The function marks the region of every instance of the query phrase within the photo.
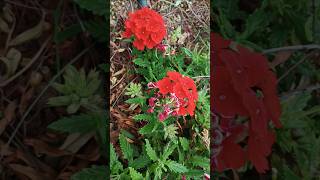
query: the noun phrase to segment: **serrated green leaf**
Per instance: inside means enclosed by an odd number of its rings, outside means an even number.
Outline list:
[[[195,166],[199,166],[203,168],[208,169],[210,165],[210,160],[209,158],[195,155],[196,156],[192,156],[190,162],[193,162],[191,163]]]
[[[158,160],[158,158],[155,151],[151,146],[148,139],[145,139],[146,143],[145,145],[146,151],[148,155],[151,160],[156,161]]]
[[[107,176],[107,166],[92,166],[91,168],[87,168],[82,170],[79,172],[78,172],[71,177],[71,180],[105,180]]]
[[[147,98],[142,97],[138,97],[136,98],[132,98],[125,101],[126,103],[131,104],[144,104],[144,103],[146,99]]]
[[[141,173],[137,172],[136,170],[131,167],[129,167],[130,172],[130,176],[132,180],[143,180],[144,179]]]
[[[129,162],[129,166],[134,168],[135,169],[140,169],[146,167],[151,161],[147,155],[140,155],[142,156],[138,156],[140,157],[134,160],[130,163]]]
[[[150,63],[147,61],[141,58],[138,58],[133,60],[134,64],[135,64],[142,67],[146,67],[150,66]]]
[[[168,143],[165,148],[162,156],[161,157],[162,161],[165,161],[167,158],[168,160],[168,158],[173,152],[176,148],[177,146],[177,144]]]
[[[123,170],[123,167],[121,163],[119,162],[118,157],[112,144],[110,142],[110,170],[111,174],[117,174]]]
[[[184,151],[190,150],[189,149],[189,143],[188,139],[187,139],[183,137],[179,137],[179,141]]]
[[[171,160],[167,160],[165,164],[167,165],[170,170],[176,173],[184,173],[188,172],[188,169],[184,166],[183,165]]]
[[[127,140],[125,136],[121,133],[119,137],[120,146],[122,151],[123,157],[128,160],[131,161],[133,158],[133,150],[132,146]]]
[[[83,114],[81,115],[73,116],[69,117],[65,117],[60,119],[59,120],[52,123],[48,126],[48,128],[59,131],[63,132],[74,133],[82,133],[93,132],[99,129],[101,125],[102,119],[103,118],[99,117],[101,115],[91,114]]]
[[[188,170],[188,172],[186,174],[187,178],[188,176],[193,177],[197,177],[202,178],[205,172],[206,171],[193,169],[192,170]]]
[[[150,122],[139,130],[139,133],[143,135],[149,134],[153,132],[155,128],[156,130],[157,126],[158,128],[157,123],[156,121],[151,121],[153,122]]]
[[[165,127],[164,129],[165,133],[164,137],[165,139],[169,139],[173,140],[171,139],[176,139],[177,137],[176,135],[178,134],[177,129],[178,131],[178,127],[175,126],[175,124],[171,124],[171,125]]]
[[[149,114],[140,114],[133,116],[133,119],[137,121],[146,120],[147,121],[151,121],[153,118],[153,116]]]
[[[283,177],[284,180],[298,180],[301,178],[295,174],[291,169],[286,166],[288,165],[284,165],[284,168],[282,173]]]

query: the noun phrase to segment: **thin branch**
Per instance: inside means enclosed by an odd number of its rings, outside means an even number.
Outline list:
[[[192,77],[192,79],[201,79],[201,78],[205,79],[209,79],[211,77],[209,76],[194,76],[196,77]]]
[[[319,49],[320,51],[320,45],[315,44],[311,44],[309,45],[300,45],[290,46],[275,48],[273,48],[262,51],[263,54],[268,54],[275,53],[281,51],[291,51],[302,50],[306,50]]]
[[[282,100],[284,100],[290,97],[304,92],[308,92],[316,90],[319,90],[320,88],[320,84],[315,84],[317,85],[313,85],[305,88],[298,89],[285,93],[281,94],[280,96]]]

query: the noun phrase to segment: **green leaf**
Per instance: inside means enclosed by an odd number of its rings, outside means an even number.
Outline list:
[[[69,117],[64,117],[52,123],[48,126],[48,128],[59,131],[63,132],[74,133],[83,133],[92,132],[98,130],[101,126],[103,120],[104,122],[104,118],[97,114],[80,114],[82,115],[78,115]]]
[[[134,168],[136,169],[140,169],[146,167],[151,161],[147,155],[140,155],[142,156],[138,156],[140,157],[134,160],[130,163],[129,162],[129,166]]]
[[[140,114],[133,116],[133,119],[137,121],[146,120],[147,121],[151,121],[153,118],[153,116],[149,114]]]
[[[135,64],[142,67],[146,67],[150,66],[150,63],[148,61],[141,58],[138,58],[133,60],[134,64]]]
[[[130,176],[132,180],[143,180],[144,179],[142,175],[143,174],[141,174],[131,167],[129,167],[130,172]]]
[[[188,172],[188,169],[184,166],[183,165],[171,160],[167,160],[165,164],[167,165],[170,170],[176,173],[184,173]]]
[[[110,142],[110,168],[111,174],[117,174],[123,170],[123,167],[121,163],[119,162],[118,157],[112,144]]]
[[[67,112],[70,114],[73,114],[77,112],[78,111],[80,107],[80,103],[72,103],[74,104],[70,104],[67,108]]]
[[[173,140],[171,139],[176,139],[177,137],[176,135],[178,134],[177,129],[178,131],[178,127],[175,126],[175,124],[171,124],[171,125],[165,127],[164,129],[165,133],[164,137],[165,139],[169,139]]]
[[[195,166],[199,166],[203,168],[208,169],[210,164],[210,160],[209,158],[195,155],[196,156],[192,156],[190,160],[191,163]]]
[[[202,178],[205,172],[205,171],[202,170],[190,169],[189,170],[186,174],[186,176],[194,177],[198,177]]]
[[[52,87],[60,93],[63,94],[71,94],[72,92],[73,91],[69,88],[68,87],[68,86],[61,84],[57,83],[54,83],[53,82]]]
[[[72,101],[72,97],[68,95],[69,96],[63,96],[53,97],[49,99],[48,104],[50,106],[64,106],[69,105]]]
[[[79,172],[78,172],[71,177],[71,180],[105,180],[107,176],[107,166],[92,166],[91,168],[87,168],[82,170]]]
[[[74,0],[74,2],[75,2],[82,8],[92,12],[93,14],[102,15],[106,15],[108,12],[107,1],[103,0]]]
[[[165,148],[163,154],[161,158],[163,162],[164,161],[167,159],[168,159],[168,158],[173,152],[176,148],[177,146],[177,144],[174,144],[168,143]]]
[[[125,101],[126,103],[131,104],[144,104],[144,103],[146,99],[147,98],[142,97],[138,97],[136,98],[132,98]]]
[[[291,169],[286,166],[288,165],[284,165],[284,168],[282,173],[283,175],[283,179],[286,180],[297,180],[302,179],[294,173]]]
[[[188,139],[187,139],[183,137],[179,137],[179,141],[184,151],[188,151],[189,149],[189,143]]]
[[[257,10],[247,18],[246,25],[246,29],[244,33],[238,38],[241,39],[246,39],[250,36],[255,32],[264,28],[270,23],[270,14],[269,14],[264,11],[260,9]]]
[[[141,97],[142,95],[142,88],[141,84],[137,83],[130,83],[128,87],[126,89],[125,95],[131,96],[131,98],[136,97]]]
[[[155,121],[151,121],[153,122],[150,122],[139,130],[139,133],[143,135],[149,134],[153,132],[158,126],[157,127],[157,122]]]
[[[188,49],[183,47],[182,50],[187,56],[192,57],[192,52]]]
[[[145,139],[146,143],[145,145],[146,151],[148,155],[151,160],[156,161],[158,160],[158,158],[155,151],[151,146],[148,139]]]
[[[67,67],[63,76],[65,81],[64,84],[60,84],[54,83],[53,86],[56,90],[62,94],[62,96],[50,98],[48,104],[52,106],[68,106],[67,112],[72,113],[77,112],[80,107],[84,107],[91,111],[95,112],[98,108],[94,108],[101,104],[101,97],[95,94],[101,84],[101,80],[99,78],[99,74],[96,70],[91,70],[87,76],[83,68],[79,72],[75,67],[71,65]]]
[[[132,146],[127,140],[125,136],[121,133],[119,137],[120,146],[122,151],[123,157],[128,160],[132,160],[133,158],[133,150]]]

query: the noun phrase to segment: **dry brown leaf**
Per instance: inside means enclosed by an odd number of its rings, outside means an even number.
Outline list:
[[[29,103],[32,98],[34,94],[34,88],[30,88],[27,92],[22,95],[19,106],[19,112],[22,114],[24,114],[25,111],[29,105]]]
[[[33,147],[36,154],[45,154],[54,157],[58,157],[63,156],[71,154],[69,153],[64,151],[56,148],[51,147],[46,143],[40,140],[36,139],[28,139],[24,140],[24,142],[25,144]]]
[[[4,116],[0,121],[0,135],[4,132],[6,128],[13,119],[14,119],[15,115],[15,110],[17,106],[17,105],[16,101],[12,101],[6,108],[4,112]]]
[[[43,162],[38,159],[36,159],[33,157],[22,151],[18,149],[15,153],[14,156],[16,159],[12,159],[16,161],[13,162],[17,162],[17,160],[21,160],[30,167],[37,165],[37,167],[43,171],[41,172],[45,172],[46,175],[51,176],[56,176],[57,172],[46,163]],[[10,162],[12,162],[11,160]]]
[[[100,150],[99,146],[94,146],[90,147],[90,150],[88,150],[88,154],[79,154],[75,156],[78,157],[80,159],[90,161],[96,161],[100,158],[101,154],[100,155]]]
[[[30,166],[25,166],[18,164],[9,164],[10,168],[16,172],[24,175],[28,177],[32,180],[42,180],[45,178],[39,174],[38,171],[33,168],[29,167]],[[50,179],[52,179],[51,177]]]
[[[280,64],[281,64],[287,61],[291,56],[293,52],[291,51],[281,51],[277,53],[274,59],[271,63],[271,67],[272,69],[279,65]]]
[[[5,156],[3,157],[8,156],[9,156],[13,154],[14,154],[14,150],[10,147],[6,145],[3,141],[0,141],[0,156]]]
[[[93,136],[94,138],[94,133],[88,133],[79,136],[78,134],[77,138],[67,138],[65,142],[59,149],[69,151],[67,152],[77,153]]]

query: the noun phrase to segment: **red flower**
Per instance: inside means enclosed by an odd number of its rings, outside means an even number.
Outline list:
[[[171,71],[167,72],[167,77],[157,82],[157,85],[159,89],[159,92],[163,95],[165,95],[169,93],[173,93],[178,97],[179,101],[182,106],[180,108],[179,106],[178,115],[186,115],[187,113],[193,116],[195,107],[195,102],[198,98],[198,94],[194,82],[191,78],[187,77],[183,77],[180,73],[176,72],[169,72]]]
[[[246,123],[247,128],[242,129],[243,132],[232,132],[227,130],[234,125],[220,122],[225,135],[221,145],[222,149],[219,155],[215,158],[217,170],[221,171],[228,168],[236,169],[244,165],[245,160],[250,160],[256,168],[258,172],[265,172],[268,168],[267,156],[271,153],[271,148],[274,141],[274,134],[268,126],[270,120],[278,128],[282,127],[279,120],[281,112],[280,105],[276,90],[277,82],[276,76],[269,69],[267,59],[259,53],[251,52],[250,50],[235,44],[229,40],[225,40],[216,34],[211,34],[213,45],[213,51],[210,53],[213,60],[213,86],[212,90],[213,100],[213,108],[215,112],[219,114],[222,120],[227,117],[230,118],[229,122],[235,122],[236,116],[245,116],[249,118],[248,124]],[[247,148],[242,148],[234,138],[230,138],[244,133],[248,134],[249,139],[240,141],[247,144]]]
[[[126,29],[122,36],[126,38],[130,38],[131,36],[135,36],[135,40],[132,44],[139,50],[144,50],[145,46],[149,49],[153,48],[161,42],[166,35],[166,30],[164,22],[162,16],[156,12],[146,7],[144,7],[132,13],[129,13],[129,17],[125,22],[125,27]]]
[[[198,99],[198,95],[195,83],[191,78],[184,76],[177,72],[169,71],[167,73],[167,77],[164,78],[155,83],[148,83],[148,87],[153,88],[158,88],[159,91],[155,93],[155,97],[151,97],[149,100],[149,106],[153,109],[148,111],[153,113],[155,106],[161,107],[161,111],[158,115],[159,120],[162,121],[171,116],[184,116],[188,114],[192,116],[194,115],[194,111],[196,107],[196,102]]]

